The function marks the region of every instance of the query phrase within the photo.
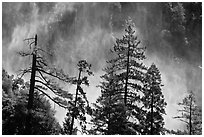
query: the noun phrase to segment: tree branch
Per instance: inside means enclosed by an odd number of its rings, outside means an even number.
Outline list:
[[[69,108],[63,105],[59,103],[61,102],[58,102],[51,97],[50,96],[40,89],[35,87],[35,89],[39,91],[49,98],[50,99],[55,103],[61,107],[67,109]]]
[[[41,63],[45,66],[48,66],[46,63],[40,60],[36,60],[38,64],[39,64],[41,68],[43,68],[40,63]]]
[[[65,82],[66,82],[70,83],[71,81],[72,80],[67,80],[59,77],[50,73],[43,70],[44,69],[38,69],[37,67],[37,71],[40,71],[46,74],[54,77]]]
[[[21,75],[20,77],[21,78],[27,73],[31,73],[31,68],[27,68],[27,69],[20,70],[20,71],[18,75],[18,76]],[[23,74],[21,74],[21,73],[22,73]]]
[[[24,41],[27,41],[35,39],[36,38],[26,38],[28,39],[24,39]]]
[[[37,80],[34,81],[37,82],[38,82],[42,84],[48,88],[50,89],[48,90],[51,90],[54,94],[58,95],[59,94],[55,91],[45,83],[41,81]]]
[[[176,110],[179,112],[183,112],[190,113],[189,111],[185,110]]]
[[[53,56],[51,53],[47,52],[44,50],[40,48],[37,48],[37,50],[41,51],[49,55]]]
[[[178,119],[181,121],[187,124],[190,124],[188,122],[182,119]]]

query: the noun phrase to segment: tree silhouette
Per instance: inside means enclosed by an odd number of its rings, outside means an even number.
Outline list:
[[[82,86],[83,85],[89,86],[89,84],[88,77],[89,76],[94,74],[89,70],[91,69],[91,65],[86,62],[88,61],[84,60],[80,60],[77,65],[79,72],[78,77],[77,79],[73,79],[73,83],[71,84],[76,84],[77,88],[76,89],[75,99],[71,102],[72,104],[69,108],[67,114],[66,113],[65,123],[63,123],[64,127],[63,135],[64,134],[70,134],[70,135],[74,134],[72,133],[77,131],[77,128],[74,129],[74,119],[76,119],[80,121],[80,125],[82,129],[82,133],[86,131],[86,118],[85,114],[90,112],[91,109],[90,109],[88,100],[86,96],[86,93],[83,91]],[[86,75],[82,76],[82,73],[87,74],[89,75],[87,76]]]
[[[112,134],[140,134],[139,126],[142,119],[144,115],[144,111],[141,108],[141,96],[143,88],[143,81],[145,74],[146,68],[142,62],[145,58],[144,52],[146,48],[140,46],[140,42],[137,38],[136,33],[135,26],[130,17],[126,22],[125,29],[125,33],[121,39],[117,38],[111,53],[117,56],[107,62],[108,66],[105,70],[106,74],[102,76],[103,81],[100,86],[102,94],[98,99],[98,104],[94,107],[96,107],[95,113],[95,117],[93,121],[96,125],[96,127],[101,128],[103,134],[108,134],[108,132]],[[118,127],[122,132],[117,131],[113,132],[110,128],[111,123],[116,127]],[[120,115],[124,115],[116,120],[117,116],[112,113],[117,110],[114,114]],[[107,124],[103,125],[98,124],[96,123],[101,120],[101,124]],[[118,122],[112,122],[111,118]],[[106,110],[111,107],[110,111]],[[106,121],[107,117],[110,120]],[[119,128],[119,124],[121,127]],[[106,128],[106,130],[103,129]]]
[[[145,73],[147,69],[143,63],[142,62],[145,58],[144,52],[145,48],[140,45],[141,42],[137,39],[135,26],[131,19],[129,18],[126,22],[125,30],[126,34],[120,39],[116,39],[116,45],[115,43],[113,52],[116,53],[117,57],[116,58],[111,60],[110,62],[114,62],[116,64],[118,79],[120,79],[120,83],[123,85],[124,89],[122,92],[124,93],[124,103],[127,108],[126,115],[128,119],[128,121],[132,121],[134,128],[133,128],[137,134],[140,134],[139,125],[141,125],[140,122],[143,118],[143,111],[141,108],[141,97],[143,84],[142,84],[144,77]]]
[[[182,115],[176,116],[174,118],[178,119],[186,124],[189,135],[202,134],[202,119],[201,121],[202,117],[202,113],[201,115],[202,112],[200,107],[196,105],[196,102],[194,93],[191,90],[190,93],[182,100],[183,101],[177,104],[183,108],[178,110],[178,112],[182,113],[180,114]]]
[[[123,90],[123,89],[119,83],[117,76],[115,73],[115,64],[113,63],[112,62],[111,66],[106,67],[104,70],[105,74],[100,78],[104,80],[103,81],[98,87],[102,88],[101,89],[101,94],[94,105],[92,117],[91,123],[92,122],[94,126],[92,128],[89,132],[91,132],[91,134],[96,134],[113,135],[118,134],[122,135],[127,134],[131,134],[131,130],[127,128],[128,122],[126,116],[126,108],[122,100],[123,96],[117,93]]]
[[[45,51],[41,48],[37,47],[37,35],[35,35],[35,38],[31,38],[25,39],[28,43],[30,50],[26,52],[25,51],[21,51],[20,50],[19,55],[23,57],[27,57],[31,56],[33,57],[32,62],[32,66],[28,68],[21,70],[20,71],[21,77],[28,73],[32,74],[31,75],[30,86],[28,104],[28,113],[26,123],[26,127],[25,134],[32,134],[32,126],[30,122],[31,120],[33,101],[34,90],[39,91],[39,92],[47,97],[55,103],[61,107],[66,108],[64,109],[68,108],[68,105],[70,105],[69,100],[73,99],[72,98],[72,94],[68,93],[68,91],[63,90],[57,82],[54,81],[57,79],[67,83],[72,83],[72,82],[74,78],[70,78],[69,76],[64,73],[62,69],[58,69],[54,67],[50,67],[50,65],[44,56],[46,55],[44,54],[50,54]],[[46,91],[50,91],[55,95],[51,95],[47,93],[46,92]]]
[[[163,115],[165,114],[165,108],[167,104],[166,103],[164,99],[164,97],[162,93],[161,88],[163,86],[161,83],[161,75],[158,69],[155,64],[152,64],[148,70],[145,76],[144,83],[144,95],[142,99],[144,105],[144,109],[146,114],[143,127],[144,127],[142,134],[151,134],[149,135],[161,134],[164,129],[164,120],[162,116]]]
[[[118,70],[116,71],[120,71],[121,82],[122,81],[126,82],[125,83],[124,90],[124,104],[126,105],[133,101],[129,100],[133,94],[133,97],[136,93],[129,88],[131,88],[135,89],[136,87],[138,91],[142,88],[141,87],[138,83],[138,82],[142,81],[143,75],[143,71],[147,69],[146,68],[141,61],[145,59],[145,55],[144,54],[145,48],[140,46],[140,42],[137,38],[136,33],[135,26],[131,19],[129,18],[126,22],[125,30],[126,34],[120,39],[116,38],[116,43],[114,46],[113,52],[117,54],[117,58],[114,59],[110,61],[116,63],[117,65]],[[137,81],[136,82],[132,82],[135,81]]]

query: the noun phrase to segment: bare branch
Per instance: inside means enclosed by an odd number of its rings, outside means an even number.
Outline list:
[[[42,79],[48,83],[46,79],[42,74],[40,71],[38,71],[42,78]]]
[[[49,98],[51,100],[58,105],[63,108],[68,109],[68,107],[61,104],[59,103],[61,102],[58,102],[51,97],[50,96],[40,89],[35,87],[35,89],[39,91]]]
[[[51,73],[47,72],[42,69],[37,69],[38,72],[42,72],[48,75],[52,76],[61,80],[63,80],[63,79],[59,77],[54,75]]]
[[[41,63],[45,66],[46,66],[48,65],[44,62],[40,60],[36,60],[36,61],[38,64],[38,66],[39,64],[41,68],[43,68],[40,63]]]
[[[182,119],[178,119],[181,121],[187,124],[190,124],[188,122]]]
[[[28,52],[21,51],[16,53],[23,57],[32,55],[32,53]]]
[[[28,69],[20,70],[19,74],[17,76],[21,75],[20,78],[21,78],[27,73],[31,73],[31,68],[29,67]]]
[[[53,56],[51,53],[47,52],[44,50],[40,48],[37,48],[37,50],[41,51],[49,55]]]
[[[48,86],[49,85],[41,81],[37,80],[34,81],[37,82],[38,82],[42,84],[48,88],[50,89],[48,90],[51,90],[54,94],[58,95],[58,93],[52,89],[52,88]]]
[[[183,112],[190,113],[189,111],[185,110],[176,110],[179,112]]]
[[[39,80],[43,80],[41,77],[36,75],[35,77],[41,79]]]
[[[29,44],[30,50],[33,43],[34,45],[35,41],[34,41]]]
[[[58,76],[54,75],[51,73],[47,72],[42,69],[38,69],[37,67],[38,72],[42,72],[46,74],[54,77],[65,82],[70,83],[71,82],[73,78],[70,79],[69,77],[70,80],[65,79],[67,78],[62,78]]]
[[[71,98],[69,94],[65,93],[67,92],[65,91],[59,87],[60,88],[51,85],[50,83],[49,85],[49,83],[44,76],[40,73],[40,74],[42,77],[42,79],[47,83],[41,82],[43,81],[36,80],[36,82],[38,82],[42,84],[48,88],[55,94],[62,97],[67,98]],[[58,90],[59,88],[59,92]]]
[[[27,41],[35,39],[36,38],[26,38],[28,39],[24,39],[24,41]]]

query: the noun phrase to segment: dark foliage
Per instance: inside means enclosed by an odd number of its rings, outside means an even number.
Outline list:
[[[158,69],[155,64],[152,64],[148,70],[147,71],[144,81],[144,92],[143,90],[144,95],[142,99],[144,105],[143,109],[144,109],[146,114],[145,117],[144,124],[144,128],[142,132],[142,134],[157,135],[162,134],[162,133],[164,129],[164,121],[163,116],[165,113],[165,108],[167,104],[164,99],[164,94],[163,96],[161,87],[163,86],[161,83],[161,75]]]
[[[65,122],[63,122],[63,126],[64,126],[62,133],[64,134],[68,134],[73,135],[71,134],[76,134],[77,131],[79,131],[83,133],[86,133],[86,123],[87,125],[86,116],[84,115],[92,113],[91,112],[91,109],[90,109],[88,100],[86,96],[86,92],[82,89],[82,85],[89,86],[88,76],[93,75],[93,73],[89,70],[91,69],[91,65],[86,62],[88,61],[84,60],[80,60],[77,65],[79,72],[78,79],[74,79],[72,84],[76,84],[77,88],[76,89],[75,99],[74,99],[71,101],[70,102],[71,104],[66,115]],[[76,119],[78,121],[81,128],[81,130],[80,130],[76,127],[74,127],[74,120]]]
[[[13,76],[9,76],[5,70],[3,68],[2,75],[2,128],[2,134],[7,135],[20,135],[24,134],[25,130],[25,126],[27,111],[27,104],[29,87],[29,83],[24,81],[23,79],[18,79],[20,78],[14,79],[14,77]],[[49,102],[44,96],[40,96],[38,92],[35,92],[34,97],[34,101],[32,117],[32,122],[31,120],[32,128],[32,133],[36,135],[49,135],[60,134],[61,128],[59,124],[56,120],[54,116],[55,115],[55,111],[51,108],[51,104]]]

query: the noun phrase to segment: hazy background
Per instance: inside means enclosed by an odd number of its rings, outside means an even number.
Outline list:
[[[164,11],[164,4],[158,3],[2,3],[2,67],[11,74],[17,74],[18,70],[28,66],[29,61],[18,56],[15,52],[28,48],[23,40],[26,38],[33,37],[36,33],[38,36],[38,46],[40,46],[53,54],[53,56],[48,56],[50,62],[61,68],[67,73],[72,76],[77,76],[76,64],[81,59],[85,59],[92,64],[92,69],[95,75],[90,78],[90,87],[85,88],[89,101],[93,103],[100,93],[100,89],[96,88],[100,81],[100,77],[103,73],[101,69],[105,67],[105,61],[111,58],[109,50],[113,45],[116,37],[120,37],[124,32],[124,22],[130,15],[137,28],[137,33],[142,45],[147,47],[145,64],[149,66],[154,62],[158,67],[162,75],[163,91],[167,104],[165,120],[165,127],[172,129],[183,129],[184,125],[179,121],[171,118],[177,115],[177,104],[185,95],[187,91],[192,90],[196,95],[198,105],[202,106],[202,61],[201,24],[193,28],[195,35],[191,36],[185,33],[185,29],[178,25],[172,25],[172,22],[169,22],[169,14]],[[64,119],[65,110],[57,107],[57,117],[61,124]],[[178,16],[180,22],[185,21],[182,7]],[[172,33],[175,28],[180,33]],[[67,90],[73,91],[75,87],[71,87]]]

